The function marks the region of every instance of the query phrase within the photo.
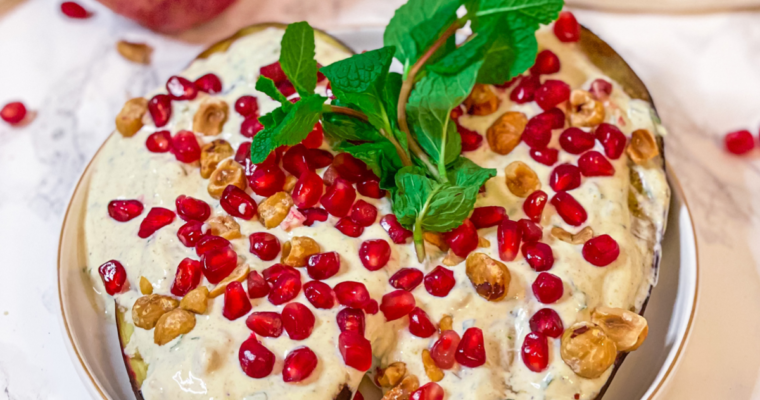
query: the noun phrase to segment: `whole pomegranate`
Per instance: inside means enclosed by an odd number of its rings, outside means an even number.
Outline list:
[[[234,0],[215,0],[211,1],[205,0],[97,0],[119,14],[131,19],[148,28],[163,33],[177,33],[185,30],[214,18],[234,2]]]

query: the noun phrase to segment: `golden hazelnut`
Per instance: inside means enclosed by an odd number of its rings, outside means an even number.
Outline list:
[[[188,333],[195,327],[196,321],[195,314],[189,311],[178,308],[161,316],[156,324],[154,332],[154,343],[161,346],[171,341],[180,335]]]
[[[576,374],[584,378],[593,379],[600,377],[609,367],[613,365],[617,356],[616,344],[611,340],[599,326],[588,322],[579,322],[564,331],[561,340],[561,358]]]
[[[294,203],[291,195],[286,192],[278,192],[261,202],[258,206],[258,212],[261,223],[268,229],[276,227],[285,219]]]
[[[464,104],[467,109],[469,114],[481,116],[492,114],[498,109],[500,102],[499,98],[493,91],[489,85],[483,84],[476,84],[473,88],[469,96],[465,99]]]
[[[528,165],[521,161],[514,161],[505,168],[506,182],[507,186],[511,193],[518,197],[525,198],[535,191],[541,189],[541,183],[536,173]]]
[[[489,301],[497,301],[503,299],[507,294],[511,279],[511,275],[509,270],[505,264],[490,257],[482,253],[471,253],[466,260],[466,274],[480,296]]]
[[[510,111],[501,115],[488,129],[486,133],[486,138],[491,150],[499,154],[504,155],[509,154],[520,142],[522,134],[527,124],[528,120],[524,113]]]
[[[619,308],[603,307],[597,307],[592,314],[592,322],[598,325],[615,344],[618,351],[625,352],[633,351],[640,347],[648,335],[648,324],[645,318],[636,313]]]
[[[201,148],[200,162],[201,166],[200,171],[201,175],[204,179],[208,179],[215,170],[221,161],[234,155],[235,152],[230,143],[222,139],[217,139],[205,145]]]
[[[246,179],[243,167],[232,159],[227,159],[218,165],[210,177],[207,189],[212,198],[219,199],[227,186],[232,185],[236,186],[244,191],[246,187]]]
[[[139,297],[133,305],[132,316],[135,326],[148,330],[153,328],[161,316],[166,313],[177,308],[180,302],[169,296],[154,294]]]
[[[180,308],[198,314],[202,314],[206,312],[210,295],[208,288],[205,286],[200,286],[192,290],[185,295],[180,302]]]

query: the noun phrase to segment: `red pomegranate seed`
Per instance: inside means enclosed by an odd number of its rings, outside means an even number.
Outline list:
[[[146,142],[146,146],[149,151],[156,153],[163,153],[168,152],[171,148],[171,141],[172,139],[169,131],[164,130],[153,133],[147,137]]]
[[[194,289],[199,285],[202,275],[201,263],[199,261],[188,258],[184,258],[179,264],[176,270],[174,280],[171,286],[170,290],[172,294],[178,297],[184,297],[189,292]]]
[[[333,162],[334,156],[329,151],[320,149],[315,149],[311,148],[306,150],[306,158],[309,169],[314,170],[324,168],[328,166]]]
[[[236,281],[232,281],[226,287],[224,295],[223,316],[229,320],[235,320],[245,315],[252,310],[251,302],[241,283]]]
[[[551,121],[546,117],[538,118],[536,116],[529,120],[522,134],[521,139],[532,149],[542,149],[546,148],[550,141],[552,136],[552,128]]]
[[[291,82],[286,80],[277,84],[277,89],[286,97],[288,97],[296,93],[296,90],[294,86]],[[290,103],[294,103],[301,99],[299,98],[301,97],[297,97],[289,100],[292,102]]]
[[[364,336],[365,330],[365,316],[363,310],[352,308],[345,308],[337,313],[336,321],[341,332],[351,331],[357,333],[362,336]]]
[[[443,332],[430,350],[431,356],[438,367],[442,369],[451,369],[454,365],[456,352],[460,342],[460,337],[454,330],[447,330]]]
[[[200,159],[201,150],[194,132],[183,130],[177,133],[172,139],[171,146],[171,150],[177,160],[184,163],[192,163]]]
[[[261,67],[259,72],[261,76],[263,76],[272,80],[276,83],[280,83],[288,79],[283,70],[278,60],[277,62]]]
[[[517,221],[513,221],[506,218],[500,223],[497,232],[497,242],[499,253],[499,258],[504,261],[513,261],[516,257],[520,248],[521,234]]]
[[[537,54],[535,65],[529,70],[535,75],[552,74],[559,72],[560,68],[560,61],[558,57],[555,53],[550,50],[544,50]]]
[[[127,278],[127,274],[122,264],[118,261],[114,260],[110,260],[99,266],[98,271],[107,293],[111,296],[122,291]]]
[[[259,379],[266,377],[272,372],[275,360],[275,355],[260,343],[252,333],[251,337],[242,343],[239,352],[239,359],[240,365],[246,375],[252,378]]]
[[[337,171],[334,166],[330,165],[324,172],[323,175],[323,181],[327,186],[331,186],[339,176]]]
[[[725,136],[724,141],[726,149],[731,153],[739,155],[744,154],[755,148],[755,140],[752,135],[748,130],[742,130],[729,133]]]
[[[283,157],[282,164],[283,162],[283,168],[292,175],[298,177],[310,169],[307,159],[307,148],[302,144],[297,144],[286,151]]]
[[[220,201],[220,205],[226,212],[232,216],[246,220],[250,220],[257,214],[257,206],[255,202],[246,192],[234,185],[228,185],[223,192]]]
[[[356,197],[356,193],[350,182],[342,178],[337,178],[331,186],[329,186],[320,200],[323,207],[332,215],[339,217],[345,217],[349,212]]]
[[[88,11],[78,3],[70,1],[61,3],[60,8],[63,14],[68,17],[74,19],[86,19],[92,16],[92,13]]]
[[[423,338],[428,338],[437,332],[437,328],[432,322],[426,312],[418,307],[415,307],[409,314],[409,332],[416,336]]]
[[[266,232],[254,232],[249,237],[250,246],[249,247],[250,252],[264,261],[269,261],[274,260],[279,253],[281,248],[280,243],[276,236]]]
[[[248,296],[251,298],[262,298],[268,295],[270,288],[269,284],[261,275],[258,271],[251,271],[248,276],[247,279]]]
[[[192,100],[197,96],[198,90],[192,82],[185,78],[177,76],[172,76],[167,80],[166,87],[167,91],[172,100]]]
[[[308,149],[315,149],[319,148],[322,144],[324,137],[323,129],[321,123],[317,122],[312,130],[302,142],[303,145]]]
[[[264,126],[260,122],[257,115],[252,116],[248,117],[241,123],[241,127],[240,132],[242,136],[249,138],[255,137],[258,133],[264,129]]]
[[[362,393],[357,391],[354,395],[353,400],[365,400],[362,394],[360,394]]]
[[[224,247],[210,250],[202,254],[201,259],[204,274],[209,282],[213,284],[217,284],[229,275],[237,266],[237,254],[229,247]]]
[[[258,102],[256,97],[248,95],[239,97],[235,104],[235,110],[242,116],[246,118],[252,116],[257,117],[259,110]]]
[[[216,94],[222,92],[222,84],[220,79],[216,74],[210,73],[202,76],[194,81],[194,85],[198,91],[205,92],[211,94]]]
[[[182,219],[186,221],[193,220],[203,222],[210,216],[211,210],[209,205],[204,201],[180,194],[176,199],[175,204],[177,212]]]
[[[594,134],[587,132],[575,127],[571,127],[562,132],[559,138],[559,142],[562,149],[571,154],[580,154],[593,148],[595,143],[595,138]]]
[[[552,129],[560,129],[564,127],[566,119],[565,114],[560,108],[554,107],[543,112],[535,116],[534,118],[541,120],[548,124]]]
[[[286,304],[282,312],[282,320],[285,331],[287,332],[291,340],[303,340],[309,337],[313,330],[315,322],[315,317],[311,310],[306,306],[297,302]]]
[[[595,130],[595,137],[603,146],[606,156],[611,159],[618,159],[622,154],[625,149],[627,140],[625,136],[616,126],[602,122]]]
[[[530,156],[536,161],[540,163],[545,165],[550,166],[554,165],[557,161],[559,152],[557,149],[549,148],[542,149],[530,149]]]
[[[258,335],[266,337],[270,337],[277,338],[283,333],[283,322],[280,314],[276,312],[253,312],[247,317],[246,322],[247,327]]]
[[[197,256],[201,256],[207,252],[213,250],[231,246],[231,244],[228,240],[221,237],[210,235],[208,235],[203,237],[197,242],[195,247]]]
[[[283,381],[286,382],[300,382],[308,378],[315,369],[318,363],[317,357],[313,351],[307,347],[300,347],[290,352],[285,359],[282,373]]]
[[[108,212],[110,217],[119,222],[125,222],[133,219],[141,214],[144,208],[143,204],[137,200],[112,200],[108,205]]]
[[[529,75],[520,77],[520,78],[516,87],[510,92],[510,99],[517,104],[523,104],[534,100],[534,95],[541,83],[537,76]]]
[[[364,196],[376,199],[380,199],[386,195],[386,191],[381,189],[377,180],[367,180],[361,182],[357,184],[357,191],[363,196]]]
[[[432,295],[438,297],[446,297],[454,286],[455,286],[456,282],[453,271],[439,265],[432,271],[425,276],[424,281],[424,285],[427,291]]]
[[[407,243],[408,239],[412,237],[413,233],[409,230],[404,228],[398,221],[396,216],[392,214],[389,214],[382,217],[380,221],[380,224],[383,228],[389,235],[392,241],[396,244],[403,244]]]
[[[148,213],[141,223],[138,232],[138,236],[143,239],[148,237],[161,228],[172,223],[175,217],[175,213],[172,211],[165,208],[157,207],[153,207]]]
[[[378,239],[364,241],[361,245],[359,251],[359,257],[364,267],[370,271],[375,271],[385,267],[391,256],[391,248],[387,241],[379,239]]]
[[[566,192],[560,191],[553,196],[550,203],[555,207],[558,213],[567,224],[574,226],[578,226],[587,220],[587,213],[583,207],[573,196]]]
[[[543,334],[549,337],[558,338],[564,333],[564,327],[561,318],[555,310],[548,308],[543,308],[534,314],[529,321],[531,331]]]
[[[477,231],[474,224],[469,219],[465,219],[460,226],[450,231],[443,234],[443,239],[450,247],[453,252],[459,257],[466,258],[468,254],[476,249],[478,245],[478,238]]]
[[[376,221],[378,212],[376,207],[374,205],[370,204],[365,201],[360,199],[361,200],[356,201],[352,207],[349,216],[354,222],[361,226],[366,227],[370,226]],[[321,178],[320,181],[321,184]]]
[[[369,293],[366,288],[366,286],[362,283],[351,281],[346,281],[338,284],[334,287],[334,291],[340,304],[351,308],[364,309],[371,300]]]
[[[319,280],[327,279],[337,274],[340,269],[340,255],[336,252],[329,252],[325,253],[320,253],[310,256],[307,261],[307,273],[312,279]]]
[[[327,211],[322,208],[317,207],[313,208],[299,209],[299,210],[306,219],[303,223],[303,225],[308,226],[312,226],[314,222],[322,222],[327,221],[328,215]]]
[[[581,184],[581,175],[580,170],[577,166],[570,164],[561,164],[554,168],[550,176],[550,185],[554,191],[566,191],[578,188]]]
[[[267,197],[271,196],[276,193],[282,191],[285,183],[285,174],[278,166],[264,167],[263,166],[256,169],[248,179],[249,186],[254,193],[260,196]]]
[[[368,371],[372,364],[372,350],[370,342],[357,332],[351,331],[345,331],[340,334],[338,347],[346,365],[354,368],[360,371]]]
[[[523,218],[518,221],[518,227],[521,233],[521,238],[524,243],[530,243],[539,241],[542,238],[543,234],[542,228],[536,223],[529,219]]]
[[[615,170],[611,163],[600,153],[596,151],[590,151],[583,154],[578,160],[578,165],[582,175],[587,177],[606,176],[612,176],[615,174]]]
[[[171,99],[168,95],[160,94],[153,97],[148,103],[148,110],[153,120],[156,127],[162,127],[166,125],[170,119],[172,114]]]
[[[410,292],[403,290],[396,290],[386,294],[382,297],[382,301],[379,307],[381,312],[383,313],[387,321],[391,321],[399,319],[407,315],[416,307],[416,303],[414,297]]]
[[[487,206],[485,207],[478,207],[473,210],[470,220],[477,229],[480,229],[499,225],[503,219],[507,216],[506,209],[500,206]]]
[[[545,206],[547,202],[548,198],[547,194],[541,190],[537,190],[530,194],[526,199],[523,204],[523,210],[526,215],[534,222],[539,223]]]
[[[532,372],[542,372],[547,368],[549,359],[549,349],[547,337],[543,334],[539,332],[531,332],[526,337],[522,345],[521,354],[524,363]]]
[[[204,236],[203,227],[203,222],[197,221],[189,221],[178,229],[177,236],[179,240],[184,246],[189,247],[194,247],[200,239]]]
[[[457,123],[457,130],[461,137],[461,147],[463,152],[467,152],[477,150],[481,145],[483,141],[483,136],[474,131],[465,128]]]
[[[532,291],[539,302],[546,304],[550,304],[555,302],[561,298],[564,292],[563,283],[561,279],[555,275],[545,272],[541,272],[532,285]]]
[[[364,162],[347,153],[341,153],[336,155],[333,161],[333,165],[337,171],[340,177],[352,183],[360,182],[365,175],[368,174],[368,168]]]
[[[0,111],[0,118],[6,122],[12,125],[20,123],[25,117],[27,113],[27,110],[23,103],[19,102],[10,102],[4,106]]]
[[[557,38],[562,42],[577,42],[580,38],[580,33],[581,31],[580,26],[573,14],[569,11],[560,12],[559,17],[554,25],[554,32]]]
[[[274,284],[281,275],[287,274],[291,274],[300,278],[300,272],[293,267],[278,263],[267,268],[262,271],[264,279],[270,284]]]
[[[280,305],[294,299],[300,293],[301,287],[301,278],[300,273],[281,273],[273,283],[267,299],[274,305]]]
[[[357,224],[347,217],[343,217],[336,223],[335,227],[346,236],[355,238],[359,237],[363,232],[365,228]]]
[[[534,242],[532,243],[525,243],[522,247],[522,254],[532,269],[538,272],[547,271],[552,268],[554,261],[553,253],[550,246],[544,243],[538,242]]]
[[[463,115],[465,111],[463,106],[460,104],[461,105],[457,106],[451,110],[450,114],[450,118],[453,120],[458,120],[459,117]]]
[[[486,356],[484,346],[484,342],[482,330],[480,328],[472,327],[465,331],[458,346],[455,354],[455,358],[458,363],[469,368],[476,368],[486,363]]]
[[[295,185],[292,193],[292,197],[295,205],[300,208],[307,208],[315,206],[319,202],[323,189],[323,182],[321,177],[313,171],[305,170],[300,176]]]
[[[333,291],[326,283],[319,281],[308,281],[303,287],[305,296],[314,307],[318,309],[331,309],[335,303]]]
[[[371,299],[364,308],[363,311],[368,314],[373,315],[377,314],[379,310],[379,307],[377,301],[373,299]]]
[[[434,382],[429,382],[418,389],[411,394],[410,400],[444,400],[444,392],[442,387],[438,384]]]
[[[620,251],[618,244],[611,236],[604,234],[588,240],[583,247],[582,252],[584,259],[593,265],[600,267],[606,266],[613,262],[618,258]]]
[[[571,88],[568,84],[559,80],[546,80],[535,92],[534,96],[537,104],[544,110],[549,110],[566,101],[569,100]]]
[[[596,79],[591,83],[589,91],[593,97],[600,101],[604,101],[608,99],[611,94],[613,88],[611,83],[603,79]]]
[[[397,289],[402,289],[410,292],[422,283],[424,275],[423,272],[415,268],[402,268],[392,275],[389,281],[391,286]]]

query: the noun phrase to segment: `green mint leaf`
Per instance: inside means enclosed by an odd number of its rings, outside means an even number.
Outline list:
[[[426,176],[423,169],[416,167],[405,167],[397,172],[395,179],[397,189],[393,194],[393,200],[392,205],[393,211],[400,223],[407,228],[414,227],[417,218],[422,212],[432,192],[436,182]]]
[[[497,17],[509,14],[515,15],[520,19],[532,22],[536,27],[540,24],[547,24],[555,20],[558,16],[564,4],[564,0],[480,0],[479,6],[475,14],[479,18],[484,18]]]
[[[455,185],[465,187],[474,187],[478,189],[489,179],[496,176],[497,172],[495,169],[485,168],[479,166],[469,159],[464,157],[459,157],[454,163],[450,165],[448,174],[449,182]]]
[[[401,74],[390,72],[386,78],[382,94],[383,104],[386,110],[392,131],[391,133],[404,151],[408,151],[408,146],[406,134],[399,129],[398,124],[398,113],[397,111],[399,95],[403,81]]]
[[[306,22],[299,22],[288,25],[281,42],[281,51],[279,60],[283,71],[297,90],[301,97],[305,97],[314,93],[317,81],[317,63],[315,59],[315,44],[314,31],[310,25]]]
[[[372,125],[358,118],[342,114],[332,113],[324,113],[322,117],[322,121],[324,133],[331,142],[346,141],[378,141],[384,139]]]
[[[271,98],[281,103],[284,107],[289,108],[288,105],[292,105],[288,99],[278,90],[274,81],[269,78],[263,76],[259,76],[255,88],[256,90],[265,94]]]
[[[293,105],[287,113],[277,125],[268,126],[254,137],[251,146],[251,159],[253,163],[259,163],[264,161],[271,151],[282,145],[286,145],[291,146],[300,143],[310,133],[321,116],[322,108],[326,98],[316,94],[312,94],[304,97]],[[277,120],[272,117],[271,121]]]
[[[479,187],[465,186],[465,187],[448,184],[440,184],[439,188],[430,199],[426,212],[422,221],[423,230],[437,232],[447,232],[461,225],[465,218],[467,218],[474,207],[479,189]]]
[[[475,33],[470,39],[454,50],[448,53],[437,62],[428,66],[428,70],[445,75],[452,75],[457,73],[468,66],[483,59],[486,53],[491,47],[491,30],[482,30]]]
[[[402,168],[402,163],[392,143],[386,139],[381,137],[378,141],[356,144],[349,143],[344,141],[334,146],[334,150],[346,152],[365,162],[380,179],[380,184],[383,189],[393,189],[395,186],[395,176],[397,171]]]
[[[280,124],[284,119],[287,114],[284,106],[274,109],[273,111],[258,118],[260,123],[266,128],[273,128]],[[290,107],[287,108],[290,109]]]

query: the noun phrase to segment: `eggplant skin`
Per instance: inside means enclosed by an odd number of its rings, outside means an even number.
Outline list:
[[[130,381],[131,386],[137,400],[144,400],[140,388],[146,376],[148,366],[141,358],[137,357],[132,358],[125,354],[124,350],[130,339],[135,327],[131,324],[127,323],[125,319],[125,313],[128,311],[116,304],[116,322],[117,332],[119,336],[119,341],[125,365]]]

